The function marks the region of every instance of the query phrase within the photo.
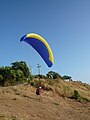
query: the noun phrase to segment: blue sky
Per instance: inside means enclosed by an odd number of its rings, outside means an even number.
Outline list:
[[[61,75],[70,75],[74,80],[78,80],[83,82],[90,83],[90,0],[0,0],[0,66],[9,66],[12,62],[19,61],[25,61],[28,65],[32,67],[32,74],[37,74],[37,64],[39,63],[41,66],[41,74],[47,74],[50,70],[57,72]],[[49,68],[47,66],[40,56],[38,54],[32,47],[25,43],[24,42],[20,43],[20,38],[24,35],[28,33],[32,33],[32,32],[36,33],[42,36],[49,44],[53,52],[55,61],[53,67]]]

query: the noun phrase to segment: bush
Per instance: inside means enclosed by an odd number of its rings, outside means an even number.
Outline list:
[[[34,81],[32,81],[31,80],[30,85],[35,87],[36,86]]]
[[[78,102],[82,102],[82,98],[77,90],[74,90],[74,94],[69,98],[77,100]]]
[[[3,76],[1,74],[0,76],[0,81],[2,81],[3,80]]]
[[[4,76],[0,75],[0,84],[2,87],[4,80],[3,82],[3,77]]]
[[[80,95],[78,91],[76,90],[74,90],[74,97],[73,95],[74,99],[79,100],[80,99]]]
[[[50,71],[46,74],[49,79],[53,79],[62,78],[59,74],[53,71]]]

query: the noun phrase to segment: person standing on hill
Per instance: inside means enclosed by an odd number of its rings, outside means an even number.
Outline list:
[[[42,90],[41,86],[37,88],[36,91],[36,95],[39,95],[41,100],[42,98]]]

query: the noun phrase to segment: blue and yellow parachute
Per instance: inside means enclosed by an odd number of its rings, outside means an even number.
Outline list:
[[[31,34],[27,34],[20,39],[20,43],[22,41],[24,41],[33,47],[40,55],[48,66],[49,67],[51,67],[52,66],[54,62],[54,58],[50,47],[44,38],[41,37],[41,36],[34,33],[29,33]]]

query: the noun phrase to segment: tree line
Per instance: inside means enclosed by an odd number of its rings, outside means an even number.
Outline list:
[[[31,77],[30,76],[30,72],[28,67],[26,63],[27,62],[22,61],[18,62],[19,61],[12,63],[11,62],[11,66],[0,67],[0,85],[3,86],[13,85],[21,83],[27,81],[27,78]]]
[[[0,67],[0,86],[5,86],[14,85],[22,83],[29,82],[34,78],[40,77],[38,78],[48,79],[46,78],[50,79],[54,79],[61,78],[63,81],[63,79],[67,79],[71,78],[70,79],[72,78],[68,76],[62,76],[57,73],[53,71],[49,71],[46,75],[40,75],[42,74],[38,75],[32,75],[29,68],[26,63],[25,61],[21,61],[19,63],[18,61],[11,63],[11,64],[10,66]]]

